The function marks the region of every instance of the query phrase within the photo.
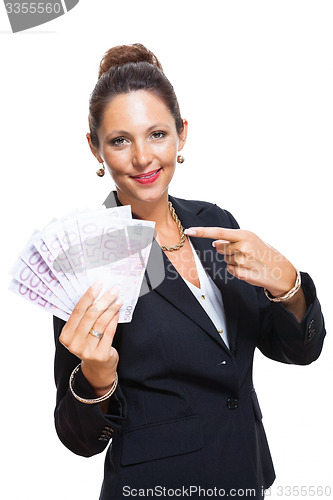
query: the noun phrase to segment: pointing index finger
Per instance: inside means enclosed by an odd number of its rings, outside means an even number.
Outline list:
[[[186,235],[191,236],[206,238],[217,240],[228,243],[232,242],[234,243],[242,239],[242,230],[238,229],[234,229],[217,227],[190,227],[184,231]]]

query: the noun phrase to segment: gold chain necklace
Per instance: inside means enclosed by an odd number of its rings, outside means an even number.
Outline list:
[[[180,249],[184,244],[186,239],[186,235],[184,233],[184,229],[173,207],[171,202],[169,201],[168,203],[170,212],[173,219],[176,223],[179,230],[180,238],[180,240],[178,244],[170,246],[161,245],[162,250],[167,251],[175,251]]]

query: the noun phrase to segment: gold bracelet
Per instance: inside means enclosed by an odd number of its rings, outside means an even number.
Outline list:
[[[81,366],[81,362],[78,366],[76,366],[71,374],[69,381],[69,387],[74,397],[81,402],[87,404],[94,404],[99,403],[109,398],[114,392],[117,386],[118,382],[118,376],[116,372],[116,377],[114,381],[110,390],[104,395],[98,398],[92,399],[88,399],[82,398],[75,393],[72,386],[74,378],[76,374],[79,370]]]
[[[280,297],[274,297],[270,296],[270,292],[266,289],[264,289],[265,294],[268,299],[273,302],[282,302],[288,300],[294,296],[297,293],[301,286],[301,277],[300,272],[296,269],[297,276],[295,285],[292,289],[282,296]]]

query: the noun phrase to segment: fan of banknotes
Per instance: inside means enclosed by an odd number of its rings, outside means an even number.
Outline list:
[[[22,251],[10,271],[12,279],[8,289],[63,320],[67,321],[75,305],[91,284],[97,280],[102,281],[103,287],[99,296],[115,286],[119,286],[124,303],[120,310],[120,323],[130,322],[137,302],[153,239],[155,222],[132,219],[130,205],[110,208],[103,207],[93,210],[76,211],[58,220],[53,220],[41,231],[35,231]]]

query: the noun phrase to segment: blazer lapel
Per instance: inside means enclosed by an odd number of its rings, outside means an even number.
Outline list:
[[[237,300],[236,289],[238,284],[236,283],[237,279],[229,274],[226,268],[226,264],[224,260],[222,262],[222,255],[218,254],[211,244],[213,240],[192,237],[191,242],[201,261],[205,270],[215,283],[221,292],[225,311],[229,344],[231,352],[234,352],[236,343],[237,328],[238,320]],[[200,226],[198,222],[196,226]]]
[[[226,264],[222,255],[218,253],[212,246],[213,239],[191,237],[190,240],[200,259],[205,269],[222,293],[222,297],[226,315],[227,328],[230,351],[234,354],[236,347],[236,341],[239,310],[238,311],[237,292],[240,285],[239,280],[228,273],[226,268]],[[195,212],[189,210],[181,203],[176,199],[169,197],[185,229],[192,226],[216,226],[215,219],[216,215],[212,213],[213,206],[209,205],[207,208],[202,206]],[[185,282],[184,285],[188,288]],[[225,345],[222,339],[221,342]]]
[[[153,244],[158,247],[157,251],[162,252],[164,262],[165,276],[164,280],[156,287],[152,289],[152,293],[157,293],[167,300],[179,310],[198,325],[214,339],[219,345],[223,347],[229,352],[229,350],[221,338],[217,330],[208,315],[200,305],[191,291],[177,271],[155,240]],[[149,268],[148,270],[148,277],[149,275]]]

